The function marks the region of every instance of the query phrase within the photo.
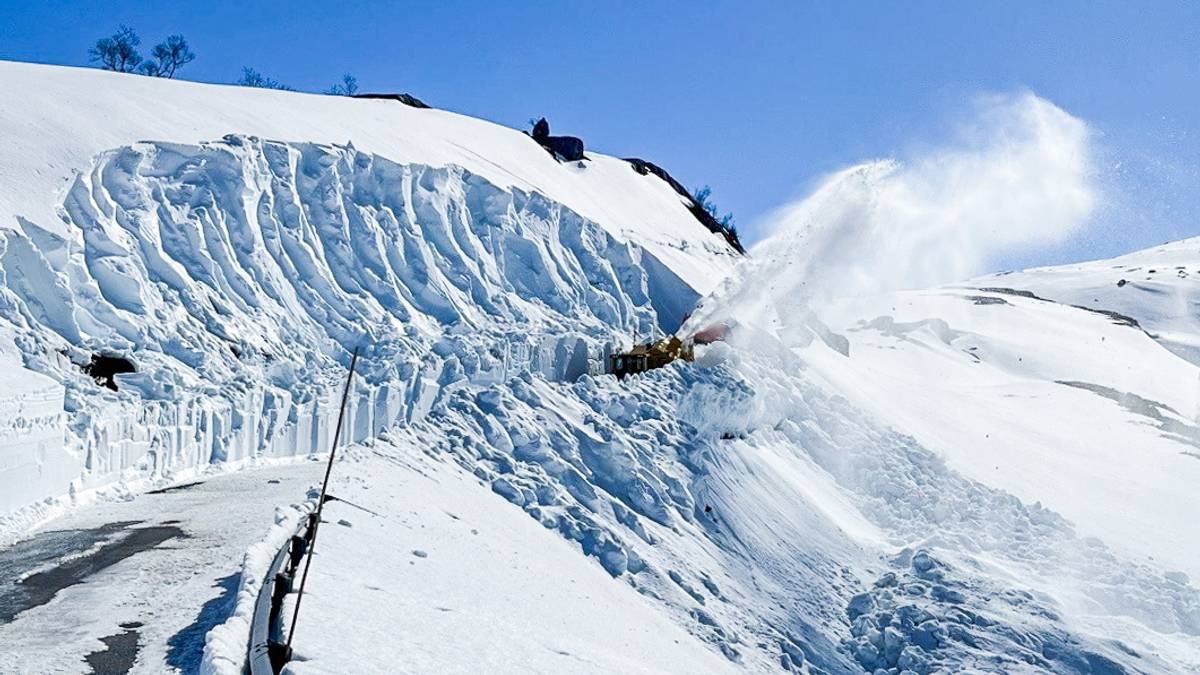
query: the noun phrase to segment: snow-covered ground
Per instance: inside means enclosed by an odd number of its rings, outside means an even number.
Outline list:
[[[171,475],[213,463],[259,456],[301,455],[328,450],[333,424],[331,393],[355,345],[362,345],[364,379],[352,405],[350,435],[357,441],[423,413],[447,383],[496,381],[524,369],[561,379],[586,371],[608,343],[672,330],[737,255],[695,219],[665,180],[636,173],[629,163],[595,153],[580,163],[560,163],[518,131],[443,111],[414,109],[394,101],[362,100],[163,80],[78,69],[0,62],[0,128],[0,339],[4,382],[40,372],[64,388],[66,415],[0,431],[13,441],[0,456],[0,479],[26,486],[0,501],[3,510],[136,477]],[[138,372],[116,376],[117,393],[100,387],[81,371],[96,357],[120,357]],[[58,391],[43,379],[43,388],[20,396],[32,406]],[[62,439],[61,448],[46,446],[46,435]]]
[[[256,578],[236,579],[243,554],[251,571],[287,527],[271,508],[305,501],[309,464],[276,469],[290,478],[261,491],[265,469],[114,505],[97,495],[260,460],[328,452],[350,349],[364,348],[347,415],[348,460],[340,463],[299,628],[294,672],[495,670],[719,672],[1188,672],[1200,669],[1200,554],[1191,525],[1200,473],[1194,284],[1200,259],[1194,240],[1107,261],[946,284],[939,257],[958,246],[972,259],[987,247],[954,229],[974,210],[1003,245],[1073,225],[1095,202],[1083,182],[1087,128],[1049,104],[1027,96],[996,155],[940,157],[924,174],[882,162],[840,172],[792,214],[803,226],[765,244],[723,284],[735,255],[692,218],[670,186],[611,157],[561,165],[521,133],[481,121],[399,104],[204,85],[43,66],[1,64],[0,121],[0,382],[15,385],[0,408],[0,486],[21,485],[0,502],[7,554],[21,580],[27,552],[86,572],[86,559],[142,541],[151,545],[38,606],[13,605],[0,650],[22,672],[136,655],[135,670],[191,670],[197,635],[213,625],[207,657],[236,671],[244,645],[244,605]],[[696,360],[621,380],[595,373],[596,357],[611,345],[672,331],[707,293],[686,331],[723,318],[734,326],[727,341],[698,349]],[[82,371],[95,356],[127,358],[138,372],[116,375],[113,392]],[[897,222],[916,238],[889,250]],[[69,511],[26,539],[31,521]],[[900,290],[916,271],[929,290]],[[59,628],[70,636],[64,648],[48,645]]]
[[[328,503],[293,645],[296,652],[292,673],[345,673],[345,654],[352,654],[356,673],[551,673],[574,672],[650,673],[734,673],[733,665],[700,642],[627,585],[617,583],[575,547],[514,508],[463,468],[427,456],[417,449],[381,442],[369,450],[360,449],[364,461],[340,463],[329,491],[337,500]],[[366,621],[330,621],[335,617],[361,616],[366,607],[372,608]]]

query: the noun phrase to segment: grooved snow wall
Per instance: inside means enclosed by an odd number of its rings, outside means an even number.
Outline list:
[[[41,402],[40,434],[0,445],[0,481],[7,485],[32,472],[27,493],[0,505],[0,509],[132,476],[168,475],[210,463],[328,451],[337,410],[335,397],[355,343],[366,348],[348,415],[350,441],[364,440],[386,427],[418,418],[441,397],[469,384],[498,382],[524,370],[561,380],[579,376],[607,345],[673,330],[697,299],[697,279],[711,279],[733,261],[727,247],[696,223],[668,187],[614,159],[595,155],[585,168],[557,163],[521,133],[455,115],[392,104],[158,81],[87,71],[0,63],[0,87],[11,88],[34,73],[44,76],[30,90],[50,126],[61,125],[65,138],[29,129],[31,113],[0,102],[0,127],[14,130],[15,146],[0,152],[0,175],[15,179],[0,197],[0,333],[15,340],[5,377],[22,377],[23,368],[43,374],[44,392],[18,396],[25,408],[58,392],[58,404]],[[98,141],[148,130],[165,135],[166,141],[133,140],[97,151],[58,186],[28,168],[46,158],[52,175]],[[117,377],[118,392],[99,387],[79,369],[96,354],[128,357],[138,372]],[[72,99],[74,86],[96,90],[85,119],[46,94]],[[160,108],[152,121],[136,116],[128,106],[154,96]],[[295,134],[289,142],[227,132],[246,128]],[[299,142],[306,134],[346,133],[350,143]],[[359,147],[389,148],[402,160],[425,153],[431,162],[400,161]],[[213,126],[225,131],[201,142],[177,142]],[[563,197],[608,222],[595,221],[547,194]]]

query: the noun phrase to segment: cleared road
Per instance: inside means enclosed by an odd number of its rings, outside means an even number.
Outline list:
[[[307,488],[320,480],[324,465],[317,462],[300,462],[216,475],[168,489],[142,494],[128,501],[90,504],[44,525],[26,539],[0,551],[0,673],[197,673],[206,631],[229,616],[239,582],[238,572],[245,549],[265,535],[277,506],[301,501]]]

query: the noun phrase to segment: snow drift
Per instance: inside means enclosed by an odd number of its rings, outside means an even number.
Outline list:
[[[328,398],[354,344],[365,345],[365,382],[350,408],[350,437],[359,441],[396,422],[416,418],[456,380],[494,381],[526,368],[553,378],[577,378],[608,342],[675,329],[713,275],[732,261],[732,250],[693,219],[676,193],[658,177],[638,175],[626,162],[594,154],[578,166],[560,164],[518,132],[441,111],[418,110],[387,101],[353,100],[171,82],[91,71],[3,63],[0,86],[27,94],[0,102],[0,125],[9,141],[0,151],[0,331],[19,342],[22,365],[65,386],[66,413],[62,447],[20,452],[3,479],[31,478],[27,491],[6,500],[5,508],[134,475],[167,475],[215,463],[328,450],[335,412]],[[91,359],[124,358],[136,372],[116,376],[117,393],[100,389],[81,370]]]
[[[681,363],[620,381],[588,372],[605,344],[677,329],[686,310],[721,278],[734,259],[726,244],[696,223],[670,185],[599,154],[580,164],[559,164],[526,136],[479,121],[398,104],[206,86],[67,69],[0,64],[0,88],[30,92],[21,104],[0,100],[0,125],[12,141],[0,149],[0,330],[14,346],[2,372],[29,384],[18,404],[48,432],[23,423],[16,446],[47,470],[31,490],[44,497],[132,476],[172,475],[209,464],[327,451],[349,348],[367,347],[348,411],[347,437],[361,442],[388,428],[388,442],[347,454],[371,464],[357,473],[393,486],[422,461],[458,463],[444,480],[479,482],[443,492],[480,510],[517,509],[649,601],[645,605],[687,632],[704,651],[694,660],[755,672],[1182,672],[1199,667],[1200,595],[1191,580],[1196,554],[1184,532],[1200,465],[1193,456],[1195,397],[1171,373],[1198,374],[1178,353],[1195,337],[1167,306],[1130,300],[1120,311],[1071,299],[1095,282],[1065,271],[914,292],[897,288],[964,277],[993,252],[1070,231],[1096,202],[1087,182],[1087,126],[1031,95],[1002,103],[985,140],[903,167],[879,163],[842,173],[793,211],[795,225],[707,301],[696,322],[733,317],[749,328]],[[236,668],[241,630],[237,617],[210,640],[208,662]],[[95,355],[126,359],[135,372],[115,375],[116,392],[98,385],[82,369]],[[315,563],[314,580],[333,595],[367,598],[360,579],[322,573]],[[341,654],[318,653],[308,664],[336,668]],[[544,556],[513,538],[508,555]],[[380,513],[390,505],[387,489],[369,497]],[[1045,297],[1017,282],[1054,286]],[[418,518],[386,529],[422,528]],[[1137,316],[1164,328],[1141,330]]]

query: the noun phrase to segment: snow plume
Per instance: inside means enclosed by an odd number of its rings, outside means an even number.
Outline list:
[[[868,298],[900,288],[936,285],[983,273],[999,255],[1024,248],[1059,243],[1081,227],[1099,200],[1092,181],[1090,132],[1086,123],[1031,92],[982,100],[976,120],[960,129],[957,142],[908,161],[879,160],[847,168],[828,177],[811,195],[774,213],[774,234],[754,248],[751,259],[705,302],[684,331],[695,330],[718,321],[734,320],[784,335],[808,335],[808,331],[788,330],[807,323],[814,313],[829,321],[830,304],[845,298]]]

